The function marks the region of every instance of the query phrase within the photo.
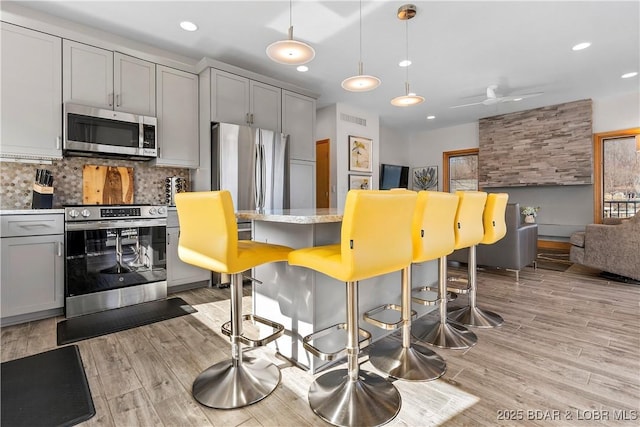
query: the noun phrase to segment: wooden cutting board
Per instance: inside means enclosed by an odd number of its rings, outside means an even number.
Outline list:
[[[83,203],[96,205],[119,204],[132,204],[134,191],[134,179],[132,167],[123,167],[92,165],[83,165]]]

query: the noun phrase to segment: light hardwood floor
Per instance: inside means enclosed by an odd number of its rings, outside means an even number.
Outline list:
[[[467,351],[435,350],[447,360],[448,368],[444,378],[430,382],[393,382],[402,394],[403,404],[400,413],[389,425],[427,426],[528,425],[564,426],[601,425],[638,425],[640,418],[640,286],[606,281],[583,269],[574,269],[564,272],[527,268],[521,274],[520,284],[516,284],[512,273],[497,271],[479,271],[479,305],[500,313],[506,321],[502,328],[476,331],[480,342]],[[80,349],[97,412],[85,425],[124,426],[288,426],[327,425],[312,413],[307,404],[307,390],[314,376],[291,365],[268,349],[253,349],[281,366],[282,381],[274,393],[259,403],[237,410],[214,410],[199,405],[190,395],[191,384],[200,371],[228,356],[228,342],[219,331],[219,326],[228,316],[227,290],[199,289],[178,294],[199,310],[195,314],[80,342]],[[56,348],[56,318],[2,328],[1,347],[2,362]],[[249,308],[251,299],[245,298],[244,304]],[[362,368],[373,369],[367,361]]]

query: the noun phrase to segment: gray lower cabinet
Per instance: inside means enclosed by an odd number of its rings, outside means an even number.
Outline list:
[[[178,255],[179,229],[176,212],[169,209],[166,233],[166,242],[167,246],[166,251],[167,286],[169,292],[175,291],[188,286],[182,286],[185,285],[211,280],[211,272],[185,263],[180,260]]]
[[[22,322],[55,314],[37,316],[37,313],[55,309],[61,309],[64,305],[64,253],[63,214],[53,215],[2,215],[1,262],[1,280],[0,293],[2,324],[20,323],[7,318],[23,315]],[[28,315],[34,315],[30,320]]]

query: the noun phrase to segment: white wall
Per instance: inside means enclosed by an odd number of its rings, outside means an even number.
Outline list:
[[[380,163],[410,166],[411,162],[410,149],[410,139],[409,135],[400,133],[396,130],[382,126],[380,128],[380,150],[379,148]]]
[[[442,192],[443,176],[442,153],[445,151],[451,151],[471,148],[475,148],[479,146],[479,129],[478,122],[466,124],[417,133],[411,136],[409,145],[410,167],[414,167],[438,165],[438,189]]]
[[[348,181],[349,177],[348,166],[349,152],[348,139],[350,135],[372,139],[372,180],[374,188],[378,188],[379,176],[379,154],[381,141],[380,139],[379,118],[376,113],[341,103],[318,109],[316,117],[316,140],[330,139],[330,155],[331,163],[330,167],[331,185],[330,207],[342,210],[348,189]],[[342,114],[366,121],[366,125],[342,120]]]
[[[542,186],[503,188],[491,188],[491,192],[503,191],[509,193],[511,202],[518,202],[523,206],[528,205],[541,207],[537,220],[541,239],[558,240],[566,241],[573,231],[583,229],[586,224],[593,221],[593,185],[582,185],[580,186],[558,186],[548,187]],[[439,165],[439,189],[442,190],[442,152],[479,147],[479,129],[478,122],[416,133],[410,136],[410,155],[412,167],[434,165]],[[640,91],[626,94],[593,100],[593,132],[596,133],[640,127]]]
[[[598,99],[593,99],[593,133],[599,133],[640,127],[640,91],[622,95]]]

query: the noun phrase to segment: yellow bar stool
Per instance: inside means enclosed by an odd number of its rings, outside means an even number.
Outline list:
[[[386,337],[372,344],[369,350],[370,361],[378,369],[396,378],[413,381],[423,381],[437,379],[446,372],[446,363],[441,357],[427,347],[417,342],[411,342],[411,334],[412,320],[415,316],[415,311],[411,310],[412,297],[411,280],[411,267],[402,270],[402,300],[400,308],[390,304],[382,305],[364,314],[365,320],[377,326],[387,329],[401,328],[401,342],[394,337]],[[429,191],[420,191],[417,196],[417,202],[412,223],[412,233],[413,263],[419,263],[441,258],[453,252],[455,243],[453,225],[458,204],[458,196],[448,193]],[[376,320],[373,316],[385,309],[400,309],[402,318],[396,323],[388,323]]]
[[[222,331],[231,340],[231,358],[220,362],[203,371],[193,383],[192,394],[197,401],[206,406],[219,409],[230,409],[243,407],[263,399],[275,389],[280,381],[280,370],[272,363],[262,360],[243,356],[241,343],[253,347],[264,345],[283,335],[285,326],[255,315],[242,315],[242,272],[268,262],[286,261],[291,248],[283,246],[238,239],[238,232],[232,198],[228,191],[213,191],[209,192],[189,192],[177,194],[175,198],[180,227],[178,254],[183,262],[213,271],[231,275],[230,289],[231,299],[230,321],[222,325]],[[270,335],[260,339],[251,339],[243,335],[242,320],[249,320],[270,326],[274,332]]]
[[[369,345],[371,334],[359,328],[358,299],[358,281],[402,270],[410,265],[412,257],[411,234],[411,222],[416,203],[416,193],[408,191],[395,192],[368,190],[350,190],[347,195],[341,230],[341,240],[339,244],[294,250],[289,255],[289,264],[309,268],[346,283],[346,323],[333,326],[304,337],[303,344],[310,353],[325,360],[333,360],[347,355],[347,368],[329,371],[316,378],[310,387],[308,398],[310,406],[315,413],[329,423],[342,426],[378,426],[391,421],[399,412],[401,405],[401,397],[394,385],[379,375],[359,369],[358,358],[361,346]],[[310,343],[336,329],[346,329],[347,343],[345,348],[335,353],[326,353]],[[359,342],[359,335],[365,338]]]
[[[465,327],[456,323],[450,322],[447,317],[447,262],[446,255],[439,258],[439,290],[438,294],[439,308],[439,321],[434,323],[425,319],[415,323],[412,329],[412,335],[419,341],[434,345],[441,348],[456,349],[465,349],[477,344],[477,336]],[[483,234],[482,214],[484,210],[487,194],[483,192],[463,192],[459,191],[455,193],[459,200],[453,225],[455,242],[454,249],[469,247],[476,244],[482,240]]]
[[[483,310],[477,307],[477,287],[476,270],[477,266],[476,257],[476,245],[472,245],[469,249],[468,262],[468,305],[466,306],[449,312],[448,316],[450,320],[472,327],[485,328],[491,328],[500,326],[504,321],[501,316],[493,312],[487,310]],[[508,200],[508,194],[504,193],[492,193],[488,194],[483,216],[484,235],[479,244],[494,244],[506,235],[506,228],[505,213]]]

